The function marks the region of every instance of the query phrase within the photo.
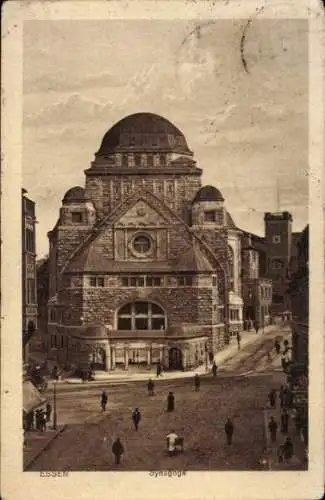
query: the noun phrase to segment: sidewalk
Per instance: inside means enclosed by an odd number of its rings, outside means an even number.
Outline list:
[[[58,436],[66,429],[66,425],[58,426],[56,430],[50,428],[44,432],[38,431],[37,430],[25,432],[24,437],[25,442],[23,450],[23,469],[26,471],[32,464],[50,445],[54,440]]]
[[[265,336],[275,330],[280,328],[276,325],[265,327],[264,334],[260,331],[256,334],[256,331],[243,331],[241,334],[241,350],[239,352],[236,339],[235,339],[222,350],[215,354],[214,359],[219,369],[222,368],[223,363],[236,356],[246,346],[254,343],[261,339],[261,336]],[[85,384],[94,384],[97,382],[106,381],[117,382],[138,381],[147,380],[154,377],[157,381],[155,369],[147,370],[140,372],[134,373],[119,369],[117,369],[112,372],[96,372],[95,377],[95,381],[91,382],[85,382]],[[157,380],[166,380],[182,378],[189,378],[194,376],[195,374],[204,375],[211,372],[211,364],[208,364],[208,370],[207,372],[205,362],[203,365],[191,370],[179,371],[163,372],[163,375]],[[77,378],[68,377],[63,379],[60,383],[79,384],[83,384],[82,380]]]
[[[283,470],[307,470],[306,453],[306,447],[300,435],[297,434],[294,422],[292,418],[292,413],[289,409],[289,418],[288,433],[284,434],[280,432],[280,419],[282,411],[279,404],[279,400],[277,400],[277,408],[272,408],[266,407],[264,410],[264,418],[266,441],[266,451],[265,455],[267,460],[268,470],[276,471]],[[285,462],[279,463],[277,450],[278,450],[279,445],[283,444],[285,439],[288,435],[291,437],[293,444],[293,457]],[[277,436],[276,442],[271,442],[268,424],[271,416],[273,416],[278,425]]]

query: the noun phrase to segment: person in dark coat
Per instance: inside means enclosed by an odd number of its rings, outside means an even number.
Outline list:
[[[281,429],[281,433],[287,434],[288,430],[289,415],[286,409],[285,408],[281,415],[281,426],[280,424]]]
[[[195,391],[199,391],[200,389],[200,379],[198,374],[196,374],[194,378]]]
[[[211,365],[213,363],[214,357],[213,352],[210,351],[209,354],[209,361]]]
[[[39,427],[42,432],[45,432],[46,430],[46,414],[44,410],[42,409],[39,414]]]
[[[274,408],[276,405],[276,392],[273,388],[268,395],[269,400],[270,404],[270,406]]]
[[[281,350],[281,346],[278,340],[276,340],[274,344],[275,350],[276,350],[276,354],[279,355]]]
[[[282,385],[280,388],[279,395],[280,403],[280,407],[283,408],[284,406],[284,398],[285,400],[284,389]]]
[[[47,403],[46,406],[46,421],[49,422],[51,418],[52,408],[50,403]]]
[[[234,430],[234,426],[229,416],[225,424],[225,431],[227,439],[227,443],[230,444],[232,444],[232,438]]]
[[[112,446],[112,453],[114,454],[115,458],[115,464],[118,465],[120,464],[121,455],[124,453],[124,448],[121,442],[119,437],[118,436]]]
[[[271,438],[271,441],[274,442],[276,441],[276,434],[278,425],[277,425],[276,421],[275,421],[273,416],[271,416],[268,426]]]
[[[237,332],[236,334],[238,349],[239,351],[241,346],[240,344],[241,342],[241,337],[239,332]]]
[[[283,445],[283,455],[285,460],[289,460],[292,458],[293,454],[293,444],[291,439],[288,435]]]
[[[156,376],[158,377],[160,376],[162,371],[162,367],[160,361],[157,363],[156,372]]]
[[[212,373],[215,378],[217,375],[217,368],[218,368],[214,360],[212,367]]]
[[[149,396],[153,396],[154,394],[154,383],[151,378],[150,380],[149,378],[147,386],[148,390],[148,394]]]
[[[40,430],[40,410],[37,409],[35,413],[35,426],[36,430]]]
[[[136,431],[138,431],[138,427],[141,419],[141,414],[138,408],[135,408],[132,413],[132,418],[134,425]]]
[[[101,406],[103,413],[106,409],[106,406],[108,401],[108,397],[106,392],[104,390],[101,395]]]
[[[259,326],[258,321],[254,321],[254,328],[256,332],[257,334],[259,330]]]
[[[167,411],[170,412],[174,411],[175,402],[175,398],[173,393],[171,392],[170,391],[167,397]]]

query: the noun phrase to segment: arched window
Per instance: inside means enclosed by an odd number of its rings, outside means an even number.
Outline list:
[[[166,315],[163,309],[155,303],[139,301],[137,302],[127,304],[118,311],[117,324],[118,330],[160,330],[166,328]]]

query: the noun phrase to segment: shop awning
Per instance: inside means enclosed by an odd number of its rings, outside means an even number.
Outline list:
[[[23,409],[26,414],[37,408],[46,402],[46,398],[43,397],[37,389],[32,383],[31,381],[24,381],[23,384]]]

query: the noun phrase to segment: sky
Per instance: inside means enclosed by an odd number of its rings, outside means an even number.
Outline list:
[[[308,28],[305,20],[254,20],[247,27],[242,52],[241,39],[248,20],[189,21],[129,20],[95,21],[62,20],[58,21],[25,21],[24,26],[23,93],[23,185],[36,203],[37,219],[37,253],[39,258],[48,253],[47,233],[57,221],[62,198],[68,189],[85,183],[84,172],[90,165],[106,131],[124,116],[138,112],[150,112],[160,114],[175,124],[183,133],[199,167],[203,169],[202,183],[215,185],[224,195],[227,208],[238,227],[260,235],[264,234],[264,212],[280,209],[290,211],[294,217],[293,231],[301,231],[308,222]]]

